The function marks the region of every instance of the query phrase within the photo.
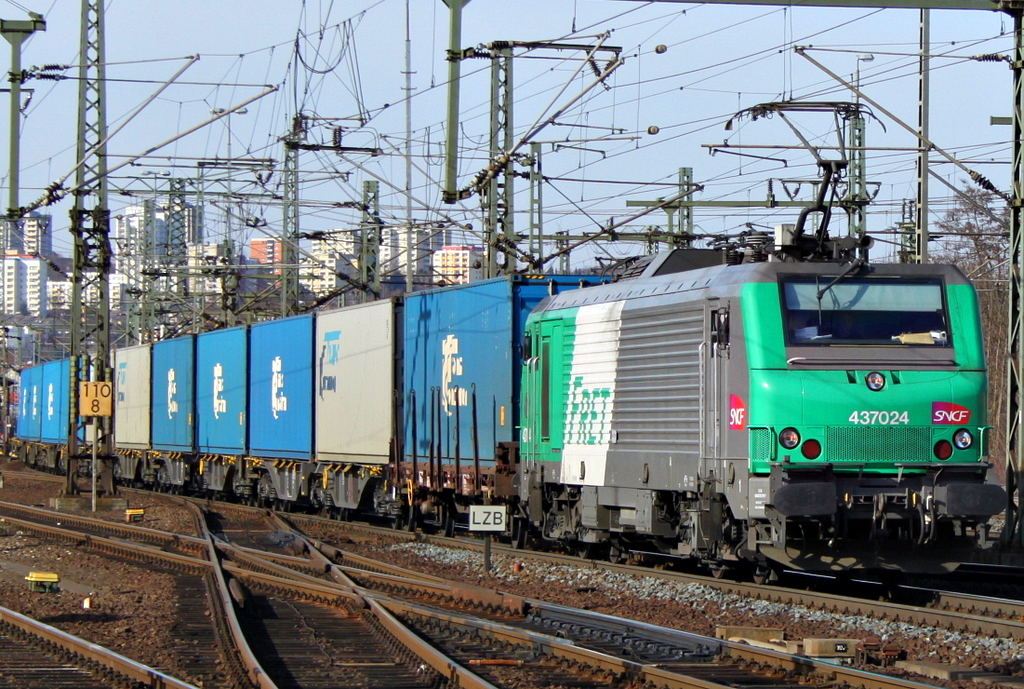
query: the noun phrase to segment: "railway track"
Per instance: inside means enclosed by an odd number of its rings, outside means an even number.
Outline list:
[[[0,608],[0,685],[22,689],[64,687],[74,687],[78,689],[109,689],[113,687],[163,687],[167,689],[198,689],[193,685],[179,680],[108,650],[4,608]]]
[[[277,686],[311,686],[340,671],[372,679],[379,686],[389,686],[387,677],[414,681],[430,667],[428,682],[450,676],[452,666],[466,673],[461,682],[501,685],[513,670],[521,680],[528,663],[544,669],[533,679],[538,685],[572,677],[579,683],[601,677],[614,684],[638,675],[665,686],[692,686],[711,677],[761,685],[804,683],[865,687],[908,687],[923,686],[840,669],[833,665],[706,638],[688,638],[659,628],[656,633],[628,620],[592,615],[406,572],[315,541],[307,541],[284,522],[258,509],[219,504],[207,508],[216,514],[209,562],[224,558],[224,589],[232,598],[227,607],[237,607],[255,656],[262,656],[261,672]],[[798,601],[871,615],[884,608],[905,621],[914,613],[926,624],[994,633],[1004,628],[1012,639],[1024,634],[1019,621],[931,609],[917,609],[876,601],[864,601],[691,577],[729,592],[754,591],[757,598],[779,602]],[[607,565],[610,569],[675,580],[688,576],[620,565]],[[336,528],[338,523],[290,514],[287,522]],[[578,559],[508,550],[518,558],[542,557],[550,561],[579,564]],[[136,527],[119,525],[114,543],[122,543]],[[981,607],[981,602],[945,598],[946,605]],[[336,644],[334,636],[360,639],[358,648]],[[433,655],[417,648],[425,637],[434,641]],[[101,548],[105,537],[88,537],[88,545]],[[160,557],[198,558],[160,550]],[[316,629],[333,629],[328,644]],[[419,535],[419,539],[452,545],[451,541]],[[954,618],[968,618],[965,625],[953,626]],[[400,532],[388,532],[398,538],[415,538]],[[458,547],[481,545],[458,540]],[[155,550],[152,543],[139,547],[147,552]],[[275,654],[271,646],[290,650]]]

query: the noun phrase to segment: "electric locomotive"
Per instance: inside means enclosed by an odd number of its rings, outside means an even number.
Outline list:
[[[753,566],[756,578],[768,578],[776,565],[807,570],[869,568],[947,571],[987,540],[987,519],[1005,507],[1006,496],[988,460],[987,382],[976,294],[968,280],[952,266],[778,260],[782,253],[732,265],[688,265],[685,251],[656,257],[634,278],[553,296],[538,306],[527,323],[524,348],[519,515],[539,537],[614,554],[641,551],[697,558],[719,573],[734,565]]]

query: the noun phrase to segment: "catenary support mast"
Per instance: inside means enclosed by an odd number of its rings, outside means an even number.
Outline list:
[[[81,17],[76,185],[73,193],[74,203],[71,213],[71,229],[74,243],[71,330],[71,349],[68,454],[65,492],[77,493],[75,477],[79,460],[89,456],[83,451],[79,437],[86,437],[78,396],[78,381],[111,382],[109,327],[109,274],[111,258],[109,235],[110,216],[107,201],[107,178],[105,89],[104,0],[83,0]],[[111,429],[109,417],[95,417],[95,455],[102,460],[101,487],[108,494],[113,492],[112,472],[108,469],[111,452]]]

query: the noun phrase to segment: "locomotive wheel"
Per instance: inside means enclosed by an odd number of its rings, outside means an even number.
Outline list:
[[[513,549],[521,550],[526,548],[527,539],[529,528],[529,524],[527,520],[521,517],[514,517],[512,521],[511,536],[511,540],[510,544]]]
[[[753,582],[759,585],[765,585],[773,583],[777,581],[779,577],[777,572],[774,567],[767,563],[758,563],[753,566],[752,576]]]
[[[608,549],[607,558],[612,564],[625,564],[629,558],[629,551],[623,544],[612,541]]]
[[[716,579],[725,579],[729,572],[729,568],[725,563],[718,562],[708,564],[708,568],[712,576]]]

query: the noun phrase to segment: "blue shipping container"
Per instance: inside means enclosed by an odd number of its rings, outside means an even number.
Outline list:
[[[199,334],[196,338],[196,412],[197,448],[199,452],[235,455],[246,454],[247,427],[248,331],[247,327],[242,327]]]
[[[38,441],[40,437],[41,425],[40,402],[40,388],[42,380],[42,366],[36,366],[22,370],[19,394],[20,398],[17,431],[19,438],[29,441]]]
[[[62,444],[67,442],[70,428],[69,407],[70,359],[48,362],[40,367],[42,376],[41,387],[41,409],[40,440],[44,442]]]
[[[152,447],[158,451],[194,452],[195,448],[195,426],[194,421],[195,399],[194,377],[195,355],[195,339],[192,335],[154,343],[152,350],[152,381],[151,392],[152,428]]]
[[[250,327],[249,429],[249,454],[256,456],[310,460],[313,453],[313,383],[314,379],[313,354],[313,315],[307,315],[256,324]]]
[[[462,461],[472,461],[474,454],[474,385],[475,389],[475,422],[479,456],[483,462],[493,461],[497,443],[514,441],[517,436],[522,334],[527,316],[547,295],[600,282],[598,278],[571,276],[545,276],[541,278],[511,276],[472,283],[455,287],[416,293],[406,296],[404,314],[404,373],[406,457],[410,457],[413,444],[413,421],[415,417],[416,453],[421,458],[428,456],[431,425],[441,428],[441,456],[450,460],[458,453]],[[412,404],[411,391],[415,391],[415,409]]]

